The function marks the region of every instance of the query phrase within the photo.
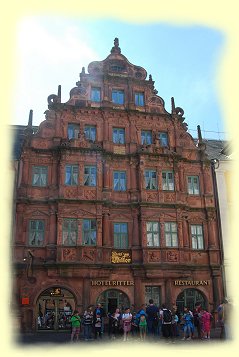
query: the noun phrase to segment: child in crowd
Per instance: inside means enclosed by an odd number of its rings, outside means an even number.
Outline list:
[[[102,334],[101,329],[102,325],[101,316],[98,314],[96,314],[95,325],[94,323],[95,329],[95,338],[96,340],[98,335],[100,339],[102,338]]]
[[[140,333],[140,337],[141,341],[145,341],[146,335],[147,325],[146,316],[142,314],[141,316],[140,314],[139,329]]]
[[[76,342],[77,341],[79,340],[79,336],[81,323],[81,319],[77,310],[75,310],[70,320],[72,327],[71,338],[71,342],[73,342],[75,337]]]

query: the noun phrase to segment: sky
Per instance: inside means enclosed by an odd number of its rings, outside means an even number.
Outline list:
[[[79,74],[84,66],[87,72],[88,63],[97,60],[104,60],[110,53],[115,36],[119,38],[119,45],[122,53],[132,63],[143,67],[152,76],[159,96],[163,98],[166,110],[171,113],[171,97],[174,97],[176,106],[183,108],[185,121],[188,125],[189,131],[193,137],[197,137],[197,125],[201,125],[202,137],[222,140],[227,138],[218,89],[218,75],[225,45],[225,37],[222,31],[202,25],[174,25],[163,22],[148,23],[140,24],[115,20],[111,18],[102,18],[98,19],[56,16],[33,16],[22,18],[17,25],[15,58],[18,62],[16,78],[14,85],[15,108],[13,113],[12,124],[21,125],[27,125],[30,108],[33,110],[33,125],[38,125],[45,119],[44,112],[48,109],[47,98],[50,94],[57,94],[58,85],[62,86],[62,102],[69,101],[69,93],[79,79]]]

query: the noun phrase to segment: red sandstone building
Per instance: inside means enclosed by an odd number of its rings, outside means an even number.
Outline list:
[[[50,328],[59,329],[66,327],[62,322],[64,316],[68,316],[75,307],[82,312],[90,304],[102,303],[107,312],[118,306],[125,307],[134,304],[138,306],[152,298],[158,306],[165,302],[170,306],[177,304],[180,310],[185,305],[192,307],[198,300],[212,311],[224,295],[221,274],[221,257],[210,161],[207,157],[199,132],[198,146],[188,132],[181,108],[175,107],[173,98],[171,114],[165,110],[163,99],[158,95],[151,76],[142,67],[131,64],[121,52],[117,38],[110,54],[105,60],[90,63],[86,74],[84,67],[80,75],[80,80],[70,92],[69,102],[61,103],[60,86],[57,95],[48,96],[49,105],[44,120],[34,134],[31,113],[27,127],[19,161],[16,195],[15,238],[14,246],[15,294],[21,315],[22,329],[29,330],[47,327],[39,324],[38,316],[54,312],[55,318]]]

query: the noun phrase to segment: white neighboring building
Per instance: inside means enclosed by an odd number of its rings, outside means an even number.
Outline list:
[[[221,237],[224,266],[223,264],[224,287],[224,291],[225,297],[230,298],[232,297],[233,286],[232,282],[231,251],[231,246],[230,246],[232,234],[231,227],[233,200],[234,200],[232,179],[234,163],[231,145],[227,141],[211,140],[202,140],[206,145],[206,151],[210,159],[214,161],[217,195],[220,215]]]

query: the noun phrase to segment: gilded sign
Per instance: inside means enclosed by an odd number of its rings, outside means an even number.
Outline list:
[[[174,285],[181,286],[206,286],[210,285],[210,281],[208,280],[198,280],[194,281],[190,280],[175,280],[174,283]]]
[[[131,256],[130,252],[122,252],[122,251],[120,252],[112,251],[111,256],[111,262],[116,264],[117,263],[131,263]]]
[[[106,280],[92,280],[91,283],[92,286],[132,286],[134,285],[134,281],[122,281],[114,280],[116,281]]]

